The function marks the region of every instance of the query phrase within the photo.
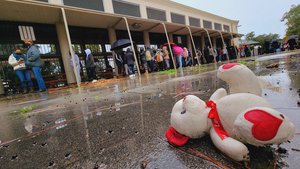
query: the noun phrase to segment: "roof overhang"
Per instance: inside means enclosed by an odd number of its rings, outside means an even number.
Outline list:
[[[0,1],[0,10],[2,14],[0,16],[0,20],[6,21],[27,22],[35,23],[54,24],[63,22],[61,10],[62,6],[46,3],[34,1],[35,2],[27,1],[17,1],[7,0],[5,1]],[[124,15],[106,13],[98,11],[67,6],[63,6],[65,10],[68,25],[73,26],[87,27],[98,28],[107,28],[112,27],[118,30],[126,30],[125,20],[123,19]],[[132,17],[130,16],[126,16],[131,31],[146,31],[158,33],[165,33],[163,28],[162,21]],[[202,35],[207,36],[206,29],[211,37],[218,37],[222,34],[224,37],[231,36],[231,32],[225,32],[202,28],[193,26],[189,26],[193,35],[198,36]],[[186,25],[178,24],[174,23],[164,22],[168,33],[183,35],[189,35],[189,31]],[[239,34],[233,33],[233,37],[241,35]]]

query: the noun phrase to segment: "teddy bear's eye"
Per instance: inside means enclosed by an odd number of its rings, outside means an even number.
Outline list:
[[[184,110],[180,113],[183,114],[187,113],[186,112],[186,110]]]

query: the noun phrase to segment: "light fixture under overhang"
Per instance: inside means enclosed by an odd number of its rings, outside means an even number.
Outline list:
[[[131,24],[131,25],[133,29],[137,29],[141,28],[142,24],[140,23],[135,23]]]

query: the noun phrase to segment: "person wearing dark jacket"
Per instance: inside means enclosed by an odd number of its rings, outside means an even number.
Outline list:
[[[146,73],[148,73],[148,68],[147,63],[146,56],[145,52],[146,53],[144,49],[145,48],[140,48],[140,53],[139,51],[140,56],[140,60],[141,64],[143,67]]]
[[[40,92],[46,91],[46,86],[43,78],[41,74],[41,68],[43,65],[43,63],[41,59],[40,54],[39,47],[33,43],[32,39],[28,38],[24,40],[25,45],[29,46],[28,47],[28,49],[26,53],[27,59],[25,65],[26,63],[26,67],[30,67],[31,68],[37,82],[38,86]]]
[[[122,75],[123,71],[123,63],[124,65],[122,55],[123,55],[123,51],[121,49],[120,51],[116,51],[115,54],[115,58],[118,70],[118,75]]]
[[[125,59],[128,66],[128,71],[129,75],[136,73],[134,71],[134,67],[135,59],[134,59],[132,51],[131,52],[130,48],[127,48],[127,50],[125,54]]]
[[[94,58],[92,54],[90,49],[86,49],[85,51],[86,55],[86,66],[88,78],[88,80],[92,82],[93,83],[97,81],[96,73],[95,69],[95,65]]]

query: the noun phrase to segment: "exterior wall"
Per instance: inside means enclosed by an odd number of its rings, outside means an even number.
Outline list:
[[[167,14],[167,22],[171,22],[171,18],[170,13],[175,13],[183,15],[185,15],[186,19],[186,24],[190,23],[189,22],[188,17],[200,18],[201,22],[201,26],[203,26],[203,19],[206,20],[211,21],[214,29],[214,24],[215,22],[221,24],[222,24],[222,31],[223,29],[223,24],[227,25],[229,26],[231,31],[232,31],[237,34],[237,30],[235,29],[232,30],[231,27],[235,27],[238,23],[238,21],[232,20],[219,16],[203,11],[190,7],[182,5],[178,3],[173,2],[169,0],[150,0],[152,1],[146,0],[122,0],[132,3],[141,4],[145,4],[139,7],[143,8],[147,6],[150,7],[162,10],[165,10]],[[140,14],[143,16],[147,16],[147,14]],[[141,12],[146,11],[141,9]]]
[[[168,0],[121,0],[103,0],[104,12],[110,13],[114,13],[113,5],[113,1],[122,2],[139,6],[140,17],[146,19],[148,19],[147,14],[147,7],[148,7],[161,10],[166,12],[166,22],[168,22],[172,23],[171,14],[172,13],[181,14],[179,15],[184,15],[186,25],[189,25],[189,17],[198,18],[200,19],[200,24],[202,28],[203,26],[203,20],[211,21],[212,23],[212,29],[214,29],[214,23],[216,23],[221,24],[222,30],[223,32],[224,30],[223,24],[229,26],[229,30],[233,32],[234,33],[238,33],[236,27],[238,25],[238,21],[234,20],[232,20],[219,16],[203,11],[190,7],[184,5]],[[50,3],[58,5],[63,4],[63,0],[49,0],[49,4]]]

